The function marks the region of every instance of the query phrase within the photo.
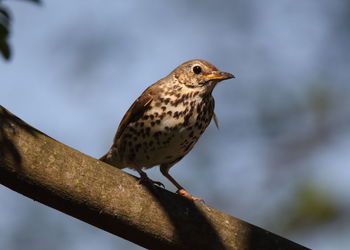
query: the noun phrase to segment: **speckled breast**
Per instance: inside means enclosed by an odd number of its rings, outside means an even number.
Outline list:
[[[184,94],[172,95],[161,95],[158,99],[153,101],[149,108],[142,117],[135,121],[130,123],[125,130],[119,144],[119,154],[124,165],[130,168],[147,168],[166,163],[175,163],[188,153],[192,148],[211,121],[214,110],[214,101],[211,95],[203,96],[197,91],[190,91]]]

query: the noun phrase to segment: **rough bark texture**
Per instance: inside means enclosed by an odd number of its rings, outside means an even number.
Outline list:
[[[153,189],[143,185],[139,185],[134,177],[109,165],[81,153],[51,138],[27,124],[0,106],[0,183],[26,196],[111,233],[124,238],[146,248],[157,249],[302,249],[306,248],[276,235],[200,203],[194,203],[182,197],[160,188]]]

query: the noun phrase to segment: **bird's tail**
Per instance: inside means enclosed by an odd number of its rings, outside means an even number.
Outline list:
[[[99,159],[99,160],[109,164],[120,169],[121,169],[125,168],[117,158],[117,152],[113,152],[115,151],[112,149],[110,149],[107,153],[100,158]]]
[[[108,153],[106,153],[106,154],[99,158],[99,160],[104,162],[109,163],[107,161],[108,157]]]

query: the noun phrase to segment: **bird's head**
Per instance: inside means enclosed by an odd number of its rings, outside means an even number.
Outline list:
[[[218,82],[228,79],[235,78],[235,76],[229,73],[218,70],[215,66],[208,62],[204,60],[192,60],[184,63],[177,67],[171,74],[178,80],[180,84],[183,84],[190,88],[204,89],[206,91],[212,91],[212,90]]]

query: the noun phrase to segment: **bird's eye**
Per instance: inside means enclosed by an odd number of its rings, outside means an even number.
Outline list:
[[[192,69],[195,74],[200,74],[202,72],[202,68],[199,66],[194,66],[193,69]]]

